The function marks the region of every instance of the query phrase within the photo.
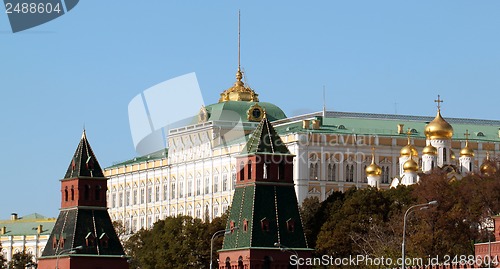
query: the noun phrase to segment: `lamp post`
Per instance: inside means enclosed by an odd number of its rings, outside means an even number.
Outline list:
[[[211,243],[210,260],[210,269],[212,269],[213,265],[213,243],[214,239],[215,239],[223,234],[227,235],[228,234],[235,230],[236,230],[240,229],[238,227],[234,227],[227,230],[220,230],[214,233],[211,239]]]
[[[79,250],[83,249],[83,246],[78,246],[74,248],[73,248],[60,251],[57,255],[56,262],[56,269],[59,269],[58,264],[59,259],[61,255],[67,253],[72,254],[76,253],[77,250]]]
[[[294,254],[297,258],[299,257],[298,252],[295,250],[287,247],[277,242],[273,244],[275,245],[273,246],[280,248],[280,249],[282,252],[287,251]],[[299,263],[297,263],[297,269],[299,268]]]
[[[437,205],[438,202],[434,200],[427,203],[419,204],[411,206],[407,209],[404,215],[403,233],[402,248],[402,264],[401,268],[404,269],[405,269],[405,241],[406,227],[406,223],[407,217],[411,211],[411,210],[416,208],[425,209],[432,205]]]

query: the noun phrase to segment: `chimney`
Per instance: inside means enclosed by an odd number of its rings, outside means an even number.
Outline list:
[[[403,134],[404,132],[404,124],[399,124],[397,125],[398,129],[396,130],[398,130],[398,134]]]
[[[7,227],[3,226],[0,231],[1,236],[2,235],[6,234],[6,228]]]
[[[39,235],[40,234],[43,232],[43,225],[40,224],[40,226],[39,224],[37,230]]]
[[[18,218],[18,214],[16,213],[11,213],[11,220],[17,220]]]
[[[303,129],[309,129],[310,124],[310,120],[303,120],[303,127],[302,125]]]
[[[316,130],[320,129],[320,120],[316,119],[315,119],[313,120],[312,121],[312,129]]]

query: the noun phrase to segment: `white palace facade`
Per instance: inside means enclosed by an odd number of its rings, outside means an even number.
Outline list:
[[[260,102],[257,94],[243,83],[242,74],[238,68],[235,84],[222,93],[218,103],[202,107],[189,126],[169,130],[167,149],[114,165],[105,169],[105,175],[108,179],[108,205],[111,218],[122,222],[128,232],[151,227],[153,223],[168,216],[186,215],[207,220],[219,216],[226,211],[231,203],[237,171],[235,157],[240,153],[249,137],[265,113],[289,149],[294,155],[294,181],[299,204],[307,197],[316,196],[322,201],[335,191],[343,191],[354,186],[360,188],[369,187],[387,188],[401,184],[417,184],[420,174],[439,168],[447,171],[451,180],[459,180],[468,173],[479,173],[490,175],[496,172],[496,163],[489,160],[489,155],[494,156],[500,146],[500,121],[453,118],[444,119],[441,115],[441,99],[435,100],[438,105],[436,117],[323,111],[289,118],[279,107],[267,102]]]

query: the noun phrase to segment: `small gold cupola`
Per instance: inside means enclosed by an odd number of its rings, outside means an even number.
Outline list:
[[[437,148],[433,146],[430,144],[425,147],[424,148],[422,152],[423,155],[429,155],[436,156],[438,152]]]
[[[412,159],[410,159],[404,163],[403,168],[404,172],[416,172],[418,169],[418,164]]]
[[[490,160],[490,156],[489,151],[487,151],[486,156],[486,158],[483,163],[480,167],[480,171],[482,175],[490,177],[491,176],[495,175],[497,172],[497,168],[494,162]]]
[[[416,148],[411,144],[410,139],[411,132],[409,128],[407,132],[407,134],[406,132],[408,141],[406,146],[403,147],[400,151],[400,156],[402,157],[406,156],[407,157],[418,157],[418,152]]]
[[[468,138],[470,134],[469,133],[467,129],[465,134],[464,134],[466,138],[465,146],[460,150],[460,156],[468,156],[473,157],[474,155],[474,151],[469,147],[468,142]]]
[[[366,167],[365,171],[367,176],[379,176],[382,174],[382,170],[380,166],[375,163],[375,159],[374,148],[372,148],[372,160],[370,165]]]
[[[438,99],[434,101],[438,103],[437,108],[437,114],[435,118],[425,127],[425,131],[424,132],[427,138],[431,140],[442,139],[451,139],[453,135],[453,128],[447,121],[442,118],[440,111],[440,103],[444,102],[441,100],[439,95],[438,94]]]

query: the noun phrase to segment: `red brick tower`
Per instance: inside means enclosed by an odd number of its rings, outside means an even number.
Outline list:
[[[108,213],[106,199],[107,181],[87,139],[84,130],[82,137],[65,175],[61,182],[61,207],[59,215],[50,237],[39,260],[38,269],[103,269],[107,268],[120,269],[128,269],[128,265],[123,248],[117,236]]]

